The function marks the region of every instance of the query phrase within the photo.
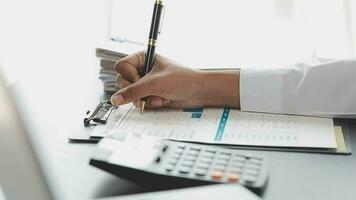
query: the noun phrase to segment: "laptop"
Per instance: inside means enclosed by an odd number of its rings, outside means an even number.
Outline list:
[[[31,142],[30,132],[26,127],[25,121],[17,108],[16,100],[6,86],[0,72],[0,160],[0,200],[4,197],[7,200],[22,200],[26,199],[47,200],[55,199],[44,174],[37,156]],[[130,195],[118,197],[111,197],[107,200],[141,200],[145,199],[156,200],[162,200],[169,199],[173,200],[184,199],[198,199],[202,194],[205,198],[205,200],[220,199],[233,200],[231,199],[252,200],[259,200],[257,196],[243,187],[235,184],[229,185],[215,185],[198,187],[158,192]]]
[[[0,152],[0,186],[6,200],[20,200],[25,199],[48,200],[53,198],[47,184],[42,170],[31,143],[30,138],[20,114],[16,108],[15,100],[6,87],[5,82],[0,72]]]

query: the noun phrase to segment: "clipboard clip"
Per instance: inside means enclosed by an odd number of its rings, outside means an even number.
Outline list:
[[[95,126],[99,124],[106,124],[107,120],[110,116],[113,110],[117,108],[117,106],[113,105],[112,104],[110,100],[106,100],[101,102],[96,106],[96,107],[92,113],[91,113],[89,109],[86,114],[87,114],[87,117],[84,118],[84,126],[86,127],[91,126]]]

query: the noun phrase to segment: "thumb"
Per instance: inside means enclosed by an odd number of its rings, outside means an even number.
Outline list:
[[[139,100],[144,97],[148,96],[153,95],[153,91],[151,85],[151,81],[142,79],[138,81],[119,91],[112,95],[111,100],[112,104],[115,105],[120,105],[125,104]]]

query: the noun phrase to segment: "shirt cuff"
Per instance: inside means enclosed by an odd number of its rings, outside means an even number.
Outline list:
[[[240,76],[240,106],[242,111],[263,112],[275,113],[279,113],[283,112],[283,100],[282,95],[283,69],[241,69]]]

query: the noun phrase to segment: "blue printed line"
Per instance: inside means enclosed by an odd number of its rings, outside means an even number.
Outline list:
[[[202,108],[190,108],[186,109],[183,109],[183,112],[189,112],[198,113],[202,113],[204,109]]]
[[[197,118],[197,119],[201,118],[202,114],[203,113],[192,113],[191,119],[192,118]]]
[[[230,108],[224,108],[220,121],[216,134],[215,139],[216,141],[220,141],[221,140],[224,133],[224,130],[226,125],[230,110]]]
[[[200,119],[202,116],[203,110],[205,109],[201,108],[190,108],[186,109],[183,109],[183,113],[184,112],[192,113],[191,118],[193,118]]]

